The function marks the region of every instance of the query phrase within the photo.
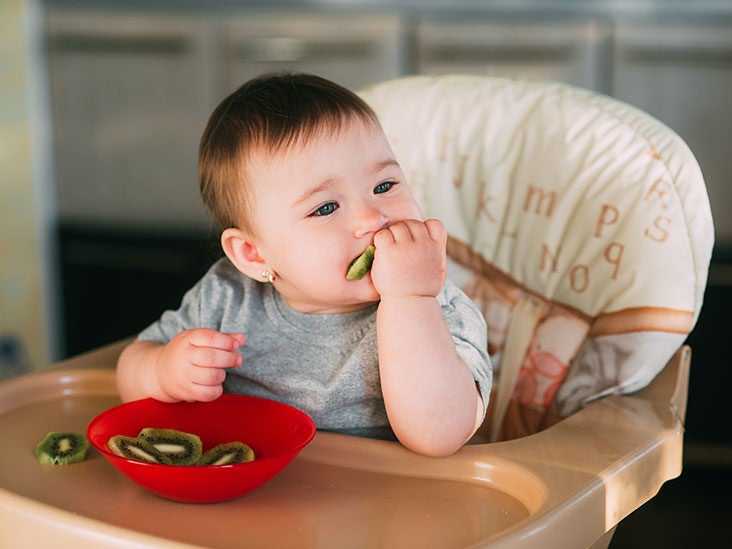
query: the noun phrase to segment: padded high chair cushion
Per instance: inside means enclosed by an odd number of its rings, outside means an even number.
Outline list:
[[[489,349],[502,383],[523,404],[542,413],[552,410],[564,416],[605,395],[634,392],[651,382],[692,329],[700,310],[713,240],[711,214],[701,172],[688,147],[669,129],[646,114],[610,98],[565,85],[472,76],[408,77],[377,85],[361,93],[377,113],[399,161],[427,217],[441,218],[449,231],[450,276],[481,305],[489,326]]]

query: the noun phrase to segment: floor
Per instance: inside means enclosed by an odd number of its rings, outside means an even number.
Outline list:
[[[681,477],[665,483],[658,495],[620,523],[610,544],[610,549],[630,549],[656,547],[668,549],[706,548],[730,546],[730,522],[732,518],[732,466],[728,463],[707,463],[703,462],[685,464]]]

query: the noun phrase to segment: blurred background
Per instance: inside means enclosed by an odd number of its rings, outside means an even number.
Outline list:
[[[732,378],[724,332],[732,298],[732,0],[494,0],[419,1],[331,0],[251,1],[243,0],[0,0],[0,379],[42,367],[48,363],[133,334],[174,306],[219,253],[218,238],[197,194],[197,140],[214,105],[245,80],[269,69],[294,69],[318,73],[354,89],[407,74],[468,73],[563,81],[613,96],[649,112],[679,133],[696,154],[707,182],[716,228],[716,243],[704,307],[690,341],[693,353],[686,439],[686,473],[621,525],[613,547],[644,546],[643,532],[652,532],[657,545],[671,547],[699,546],[699,533],[721,527],[731,507],[720,504],[732,477],[732,429],[725,403]],[[690,537],[672,527],[693,509],[699,516]]]

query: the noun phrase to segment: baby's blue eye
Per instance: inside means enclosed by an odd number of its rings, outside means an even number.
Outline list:
[[[337,208],[338,210],[338,205],[334,202],[330,202],[324,204],[315,210],[311,215],[316,216],[326,216],[332,214]]]
[[[390,190],[396,183],[393,181],[384,181],[376,186],[374,189],[374,194],[379,194],[384,193]]]

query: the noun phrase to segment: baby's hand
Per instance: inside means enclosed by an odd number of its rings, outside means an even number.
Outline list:
[[[447,233],[443,224],[439,220],[431,219],[424,222],[416,220],[408,220],[400,222],[378,232],[374,238],[376,253],[371,275],[374,286],[382,297],[437,296],[444,284],[446,269],[446,251]]]
[[[244,343],[246,337],[242,334],[228,334],[205,328],[182,331],[163,347],[158,357],[155,368],[160,388],[174,401],[213,401],[223,393],[222,384],[226,376],[225,368],[237,367],[242,363],[242,356],[236,352]]]

